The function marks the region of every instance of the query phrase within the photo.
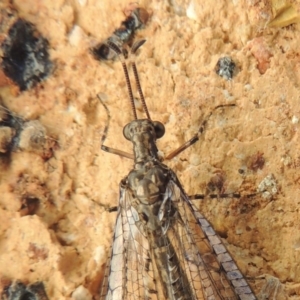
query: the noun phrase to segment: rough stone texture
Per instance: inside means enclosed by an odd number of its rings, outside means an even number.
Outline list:
[[[299,213],[300,167],[299,140],[300,58],[299,45],[300,23],[281,28],[269,28],[264,25],[272,18],[271,2],[266,1],[157,1],[139,2],[154,14],[145,29],[138,32],[137,37],[148,39],[137,58],[143,90],[153,120],[159,120],[166,125],[166,135],[157,145],[165,155],[178,147],[196,133],[203,119],[217,105],[233,103],[237,106],[216,111],[211,117],[206,130],[199,142],[168,163],[175,170],[189,194],[205,193],[215,178],[222,178],[222,192],[239,192],[244,195],[255,192],[261,182],[272,181],[271,194],[239,199],[199,200],[199,208],[220,235],[255,291],[263,299],[264,294],[280,299],[300,299],[300,217]],[[100,140],[108,117],[96,97],[99,92],[105,100],[112,117],[106,145],[131,152],[131,145],[122,137],[122,128],[132,119],[121,64],[114,62],[98,62],[89,54],[89,48],[108,37],[124,18],[124,1],[56,1],[16,0],[14,4],[20,16],[34,24],[42,35],[49,40],[50,56],[55,62],[55,70],[52,76],[32,90],[19,93],[13,85],[0,88],[2,105],[26,120],[39,120],[46,129],[48,135],[55,143],[52,156],[46,160],[38,152],[26,151],[12,152],[9,157],[0,157],[0,286],[12,279],[30,282],[43,281],[50,299],[96,299],[108,254],[116,214],[107,212],[107,208],[118,204],[118,184],[133,166],[130,160],[100,151]],[[221,56],[231,56],[239,70],[230,82],[217,75],[213,69]],[[30,199],[35,199],[33,209]]]

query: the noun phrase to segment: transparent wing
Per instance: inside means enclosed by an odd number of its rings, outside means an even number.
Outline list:
[[[207,220],[202,216],[189,199],[178,181],[174,173],[174,180],[170,180],[166,192],[175,204],[178,211],[178,220],[169,230],[168,235],[171,242],[189,279],[189,281],[196,296],[195,299],[206,299],[210,300],[215,299],[232,299],[251,300],[256,298],[231,256]]]
[[[164,194],[160,202],[156,217],[158,222],[163,219],[161,230],[150,231],[145,225],[145,217],[135,209],[138,200],[132,196],[130,190],[125,187],[120,187],[120,201],[110,259],[107,265],[104,281],[101,292],[101,299],[111,300],[130,299],[154,300],[161,299],[179,300],[183,299],[194,300],[252,300],[256,299],[249,286],[230,255],[209,223],[196,209],[186,195],[177,179],[174,173],[174,180],[169,180]],[[170,295],[167,299],[166,294]]]
[[[151,258],[149,238],[144,231],[141,225],[140,217],[132,205],[133,199],[128,189],[120,187],[120,195],[119,208],[114,233],[113,243],[110,258],[107,264],[103,283],[100,295],[100,299],[113,300],[127,299],[134,300],[139,299],[143,300],[154,299],[152,300],[164,299],[161,289],[159,289],[158,283],[155,279],[155,275],[156,271]]]

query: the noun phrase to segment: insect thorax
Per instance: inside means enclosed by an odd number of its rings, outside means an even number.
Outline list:
[[[163,225],[166,215],[165,210],[168,210],[168,219],[172,218],[173,204],[165,199],[167,187],[173,173],[166,165],[162,164],[157,155],[156,138],[161,136],[158,127],[157,123],[147,119],[142,120],[135,120],[124,127],[124,136],[133,143],[133,147],[135,158],[135,163],[134,168],[129,174],[123,182],[127,189],[131,191],[133,203],[131,204],[139,215],[142,216],[141,220],[143,223],[150,231],[160,229]]]

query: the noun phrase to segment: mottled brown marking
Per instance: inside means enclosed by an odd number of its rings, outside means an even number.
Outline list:
[[[28,248],[27,250],[28,256],[34,260],[38,261],[40,260],[44,260],[48,258],[49,250],[39,246],[33,243],[30,243]]]
[[[251,170],[255,172],[259,170],[263,169],[265,162],[264,156],[263,158],[264,153],[258,151],[257,153],[249,157],[247,161],[247,167]]]

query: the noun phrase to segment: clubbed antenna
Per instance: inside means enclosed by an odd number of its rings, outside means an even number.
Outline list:
[[[125,58],[122,51],[120,49],[117,45],[110,41],[107,43],[110,48],[117,53],[121,60],[122,65],[125,76],[127,87],[129,95],[129,98],[131,105],[135,121],[136,119],[137,121],[137,115],[135,106],[134,101],[133,92],[132,94],[132,89],[128,72],[128,69],[126,65]]]
[[[148,119],[151,120],[150,116],[145,100],[141,87],[137,69],[136,65],[135,60],[136,59],[133,59],[131,63],[132,63],[132,66],[135,79],[139,95],[142,102],[142,105]],[[134,56],[134,58],[136,53],[139,48],[147,41],[145,40],[142,40],[135,42],[131,49],[131,52]]]

